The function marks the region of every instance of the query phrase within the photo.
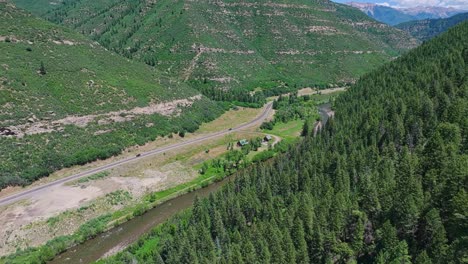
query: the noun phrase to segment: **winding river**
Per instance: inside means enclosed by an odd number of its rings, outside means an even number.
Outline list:
[[[54,264],[63,263],[91,263],[101,258],[114,254],[127,247],[154,227],[163,222],[180,211],[190,207],[193,203],[195,197],[205,197],[222,187],[226,183],[232,179],[232,177],[228,177],[222,181],[215,183],[203,188],[182,195],[160,204],[142,215],[138,216],[87,241],[71,248],[59,255],[53,260],[49,262]],[[332,106],[328,103],[319,106],[319,114],[324,125],[328,121],[329,115]]]

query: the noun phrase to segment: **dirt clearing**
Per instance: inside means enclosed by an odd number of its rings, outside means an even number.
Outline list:
[[[324,89],[318,89],[312,88],[308,87],[310,88],[304,88],[298,91],[298,95],[300,96],[318,94],[329,94],[337,92],[346,91],[346,89],[349,87],[343,87]]]

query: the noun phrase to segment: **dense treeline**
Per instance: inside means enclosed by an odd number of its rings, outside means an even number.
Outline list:
[[[287,84],[275,84],[271,87],[261,90],[253,91],[243,88],[235,88],[227,90],[218,88],[210,85],[208,79],[202,80],[203,85],[200,85],[201,82],[192,82],[191,84],[204,95],[213,100],[220,101],[231,102],[237,105],[257,108],[261,107],[265,104],[268,97],[276,96],[280,96],[280,100],[289,98],[280,95],[291,94],[298,99],[298,91],[303,87],[298,87],[297,84],[290,86]],[[309,86],[320,90],[334,87],[321,84],[314,84]],[[298,104],[300,100],[289,99],[289,105]],[[352,83],[339,83],[338,87],[350,86]],[[308,101],[311,97],[306,96],[304,101]],[[312,110],[297,110],[301,112],[307,112]],[[304,114],[298,113],[298,114],[302,119]],[[282,106],[286,108],[284,104],[274,109],[277,109]],[[289,117],[289,120],[295,119]],[[279,118],[283,120],[283,117]]]
[[[193,208],[159,227],[132,247],[106,262],[110,263],[132,263],[133,259],[141,263],[343,263],[353,262],[374,263],[461,263],[467,260],[468,226],[468,195],[466,191],[468,171],[467,139],[468,119],[468,23],[466,23],[365,77],[335,102],[336,115],[318,137],[306,136],[302,142],[283,155],[240,172],[236,179],[220,191],[207,198],[196,201]]]
[[[227,91],[215,87],[209,86],[203,86],[197,88],[202,94],[213,100],[218,101],[222,101],[233,102],[239,105],[250,107],[254,107],[258,108],[263,106],[266,102],[265,97],[262,92],[251,92],[247,90],[243,89],[232,89]]]

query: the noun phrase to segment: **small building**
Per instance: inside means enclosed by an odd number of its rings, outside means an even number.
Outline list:
[[[266,135],[263,140],[266,142],[268,142],[272,140],[272,136],[270,135]]]
[[[237,145],[241,147],[249,144],[249,143],[246,139],[242,139],[238,141]]]

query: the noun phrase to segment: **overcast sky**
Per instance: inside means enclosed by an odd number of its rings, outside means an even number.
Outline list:
[[[333,1],[342,3],[351,1],[358,2],[366,2],[377,3],[385,5],[401,7],[429,6],[433,6],[452,7],[461,9],[468,10],[468,0],[333,0]]]

